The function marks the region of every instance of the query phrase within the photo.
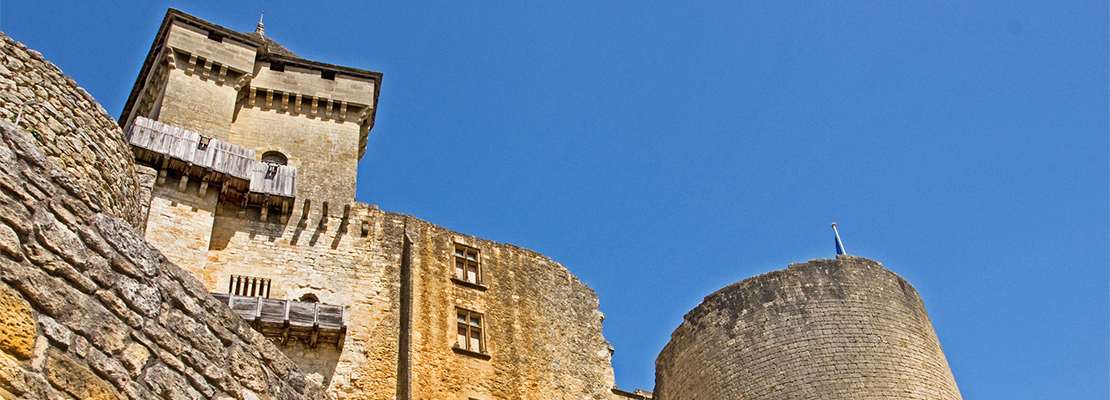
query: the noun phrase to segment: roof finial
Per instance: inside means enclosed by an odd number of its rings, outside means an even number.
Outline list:
[[[264,11],[260,12],[260,19],[257,25],[256,30],[255,32],[261,34],[259,35],[264,35],[263,19],[264,15]]]

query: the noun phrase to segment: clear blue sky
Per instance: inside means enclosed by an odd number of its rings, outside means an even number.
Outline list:
[[[232,29],[251,31],[264,8],[267,35],[306,58],[385,73],[376,124],[359,171],[358,199],[390,211],[407,213],[460,232],[534,249],[559,261],[598,292],[620,388],[653,388],[653,360],[685,313],[708,294],[735,281],[811,259],[834,256],[830,222],[837,222],[849,253],[874,259],[906,278],[920,291],[963,395],[969,399],[1107,399],[1109,378],[1110,162],[1108,6],[1105,1],[798,2],[559,2],[555,4],[433,2],[55,2],[6,0],[0,3],[0,30],[41,52],[90,91],[114,117],[119,113],[167,7],[171,6]]]

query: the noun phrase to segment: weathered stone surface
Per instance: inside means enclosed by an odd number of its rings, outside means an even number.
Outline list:
[[[79,87],[54,65],[35,57],[10,38],[3,36],[0,40],[0,86],[4,102],[0,107],[0,123],[10,125],[22,107],[23,114],[18,128],[3,136],[17,155],[37,170],[56,169],[57,172],[42,175],[45,181],[53,180],[59,188],[79,202],[87,204],[97,212],[102,204],[109,213],[125,219],[133,226],[139,226],[141,222],[137,183],[132,155],[116,122]],[[0,164],[5,160],[0,153]]]
[[[22,254],[20,250],[21,246],[20,240],[17,234],[8,226],[0,223],[0,252],[2,252],[6,255],[13,258],[17,261],[22,260]]]
[[[240,396],[246,389],[265,399],[304,398],[327,399],[320,386],[307,384],[302,374],[267,339],[253,340],[252,331],[230,310],[210,297],[203,285],[164,259],[129,223],[108,213],[127,209],[110,190],[95,193],[61,169],[82,165],[77,158],[43,153],[53,148],[35,141],[0,121],[0,233],[0,351],[0,398],[58,399],[163,398],[187,399]],[[96,144],[62,132],[39,132],[64,150],[84,155],[77,147],[91,148]],[[0,56],[15,78],[34,62]],[[0,52],[22,52],[0,33],[8,45],[0,44]],[[67,115],[80,112],[63,108],[55,111]],[[27,121],[38,120],[33,112]],[[85,106],[93,106],[82,96]],[[99,156],[88,158],[95,164]]]
[[[707,296],[701,304],[689,312],[657,359],[655,398],[665,400],[736,398],[780,399],[815,398],[840,399],[961,399],[959,392],[917,292],[905,280],[870,259],[840,255],[836,260],[815,260],[741,281]]]
[[[131,307],[146,317],[156,317],[161,308],[162,300],[158,290],[156,288],[141,284],[129,278],[123,277],[119,277],[117,283],[117,290],[120,298]]]
[[[48,316],[39,316],[39,323],[42,328],[43,334],[49,338],[63,350],[67,349],[71,344],[72,336],[72,332],[67,328]]]
[[[145,366],[150,357],[150,351],[144,346],[138,343],[130,343],[124,350],[120,357],[120,359],[125,367],[131,372],[133,376],[137,376]]]
[[[34,318],[30,305],[24,300],[20,294],[5,284],[0,284],[0,349],[4,352],[23,359],[29,358],[35,341],[36,333]]]
[[[163,259],[162,255],[156,250],[122,220],[101,214],[97,216],[95,224],[100,232],[102,238],[140,269],[145,275],[150,276],[156,275]]]
[[[6,353],[0,353],[0,397],[6,400],[26,393],[29,389],[26,382],[26,375],[25,366],[18,360]]]
[[[47,357],[46,368],[46,377],[53,386],[79,399],[98,400],[116,399],[120,398],[111,385],[99,377],[81,362],[66,354],[56,351],[49,351]]]
[[[63,259],[74,264],[83,266],[87,260],[87,249],[78,236],[56,220],[53,214],[44,210],[39,210],[35,215],[35,230],[38,241],[56,254],[61,255]]]

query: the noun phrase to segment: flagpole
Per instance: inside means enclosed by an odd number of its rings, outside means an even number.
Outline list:
[[[834,229],[835,241],[836,251],[837,255],[846,255],[846,253],[838,232],[836,226],[835,222],[830,225]]]

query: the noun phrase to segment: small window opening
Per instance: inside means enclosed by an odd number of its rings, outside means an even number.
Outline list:
[[[210,139],[209,137],[201,136],[199,142],[198,140],[197,149],[200,150],[207,150],[209,143]]]
[[[229,294],[240,296],[259,297],[268,298],[270,294],[271,280],[267,278],[231,275],[229,282]]]
[[[223,35],[216,32],[209,32],[207,38],[216,42],[221,42],[221,44],[224,37]]]
[[[331,80],[335,80],[336,75],[335,71],[322,71],[321,76],[324,79]]]
[[[282,72],[285,70],[285,66],[283,63],[277,62],[271,62],[269,66],[270,70],[278,72]]]
[[[299,300],[300,302],[313,303],[319,303],[319,300],[317,296],[313,294],[310,293],[302,295]]]
[[[262,154],[261,160],[262,162],[271,164],[276,165],[287,165],[287,157],[283,154],[279,152],[275,151],[268,151]]]
[[[267,166],[267,170],[265,174],[264,179],[274,179],[276,176],[278,169],[278,165],[270,164]]]

